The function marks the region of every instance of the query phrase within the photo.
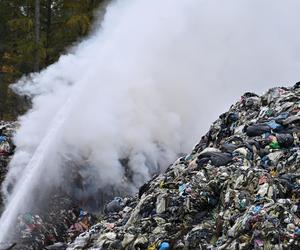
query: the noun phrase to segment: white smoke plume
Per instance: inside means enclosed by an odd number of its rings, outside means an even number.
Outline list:
[[[7,208],[0,221],[1,228],[8,228],[12,221],[32,199],[33,189],[45,190],[52,186],[60,186],[66,176],[65,165],[66,160],[76,162],[81,161],[86,164],[83,175],[87,177],[90,185],[102,188],[108,185],[122,185],[124,170],[120,163],[120,159],[129,158],[129,167],[133,174],[133,186],[137,187],[150,178],[152,174],[173,161],[179,153],[188,152],[206,130],[212,121],[245,91],[253,91],[260,92],[272,86],[289,84],[299,80],[300,52],[300,37],[298,30],[300,1],[296,0],[150,0],[118,0],[109,5],[101,27],[73,49],[70,53],[61,57],[58,62],[39,73],[19,81],[14,87],[18,92],[32,96],[33,106],[29,112],[20,118],[21,127],[15,137],[17,148],[2,190],[7,194]],[[7,192],[11,184],[15,185],[12,195]],[[1,232],[0,241],[4,240],[7,233]]]

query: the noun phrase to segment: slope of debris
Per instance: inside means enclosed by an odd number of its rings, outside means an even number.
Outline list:
[[[0,121],[0,187],[5,177],[8,170],[8,164],[14,152],[15,147],[12,141],[13,136],[18,126],[19,125],[15,122],[10,122]],[[3,202],[1,195],[1,191],[0,193],[0,214],[1,214]]]
[[[298,83],[292,88],[271,88],[266,94],[259,96],[253,93],[245,93],[240,100],[214,122],[209,131],[194,148],[191,154],[181,158],[168,168],[166,172],[155,177],[140,188],[139,192],[135,197],[125,198],[117,197],[106,206],[106,212],[95,225],[86,231],[82,228],[81,234],[66,249],[146,249],[150,250],[189,249],[300,249],[300,169],[300,84]],[[53,246],[48,249],[57,249]]]
[[[19,215],[17,225],[14,234],[7,242],[0,242],[0,250],[13,249],[27,250],[36,249],[43,249],[45,246],[54,244],[56,242],[67,242],[71,240],[69,228],[80,219],[83,215],[86,217],[87,213],[78,206],[78,202],[76,202],[60,190],[55,190],[49,197],[46,207],[39,208],[35,211],[31,211],[27,213]],[[19,126],[18,122],[9,121],[0,121],[0,187],[4,180],[7,172],[9,163],[14,153],[15,147],[13,141],[13,137]],[[4,207],[2,194],[0,191],[0,215],[2,214]],[[88,214],[89,222],[93,222],[92,216]],[[65,250],[66,246],[67,245],[63,244]],[[87,231],[88,227],[85,228]]]

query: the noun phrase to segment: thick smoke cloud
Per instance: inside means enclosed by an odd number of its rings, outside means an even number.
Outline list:
[[[253,91],[260,92],[274,85],[285,85],[298,80],[300,61],[300,37],[298,30],[300,1],[295,0],[183,0],[118,0],[110,5],[100,28],[43,72],[21,80],[13,87],[18,93],[32,96],[33,106],[28,113],[20,118],[21,126],[15,137],[17,151],[10,165],[10,169],[2,189],[7,195],[8,210],[18,206],[5,217],[12,218],[20,211],[20,204],[25,204],[17,197],[24,196],[27,201],[36,185],[41,190],[54,186],[61,186],[66,175],[66,162],[82,162],[85,166],[82,175],[89,178],[90,189],[114,185],[123,185],[124,168],[120,164],[120,159],[129,158],[128,166],[133,174],[133,184],[130,188],[138,187],[154,173],[174,160],[179,153],[188,152],[206,130],[212,121],[245,91]],[[8,195],[7,190],[12,184],[16,185],[12,195]],[[87,173],[94,173],[90,177]]]

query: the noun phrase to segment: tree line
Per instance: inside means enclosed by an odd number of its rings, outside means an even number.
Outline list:
[[[25,111],[31,103],[27,100],[18,96],[11,91],[9,85],[15,82],[22,76],[33,72],[37,72],[53,63],[71,46],[90,31],[96,11],[104,11],[107,0],[0,0],[0,120],[9,120],[14,119]]]

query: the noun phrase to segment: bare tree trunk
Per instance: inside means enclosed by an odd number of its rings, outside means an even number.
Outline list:
[[[37,72],[39,71],[40,63],[39,43],[40,41],[40,0],[35,0],[35,54],[34,67],[34,71]]]
[[[50,64],[50,57],[48,52],[50,45],[50,35],[51,31],[52,17],[52,0],[47,0],[47,4],[46,6],[47,12],[46,29],[46,42],[45,47],[46,51],[45,64],[46,66]]]

